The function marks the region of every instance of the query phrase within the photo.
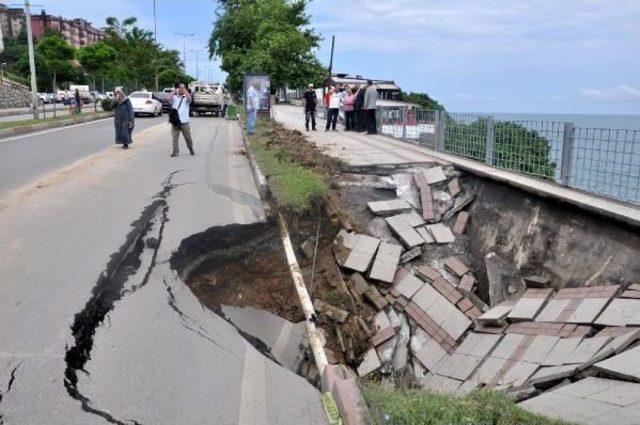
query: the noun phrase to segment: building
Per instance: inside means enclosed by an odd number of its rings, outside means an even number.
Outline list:
[[[16,37],[26,28],[26,16],[22,8],[15,8],[9,7],[4,4],[0,3],[0,28],[4,37]]]
[[[372,80],[373,84],[378,91],[380,100],[397,101],[402,101],[401,88],[392,80],[383,80],[363,77],[360,75],[353,76],[348,74],[336,73],[331,76],[328,84],[338,84],[347,85],[351,87],[354,86],[366,85],[368,80]]]
[[[79,18],[71,19],[66,19],[60,16],[47,15],[44,9],[40,14],[32,15],[31,20],[33,34],[36,39],[42,37],[46,31],[55,31],[60,32],[63,37],[72,45],[76,47],[82,46],[94,43],[100,40],[104,37],[103,31],[93,27],[87,20]]]
[[[47,15],[44,9],[40,14],[32,14],[31,21],[33,35],[35,39],[41,38],[47,31],[58,31],[71,44],[76,47],[94,43],[100,40],[104,37],[103,31],[93,27],[91,23],[86,20],[81,18],[67,19],[60,16]],[[0,28],[2,33],[5,37],[10,36],[16,37],[26,26],[26,16],[23,8],[12,8],[0,3]]]

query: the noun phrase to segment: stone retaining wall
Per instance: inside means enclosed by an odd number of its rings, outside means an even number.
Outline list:
[[[0,83],[0,109],[6,108],[29,107],[30,101],[30,92],[28,87],[4,78]]]

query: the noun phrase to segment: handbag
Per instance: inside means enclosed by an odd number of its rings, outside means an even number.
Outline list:
[[[184,95],[179,103],[178,108],[172,108],[169,114],[169,122],[174,126],[180,126],[181,122],[178,111],[184,99]]]

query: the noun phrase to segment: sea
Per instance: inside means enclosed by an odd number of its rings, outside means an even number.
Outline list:
[[[596,114],[557,114],[535,113],[489,113],[486,115],[493,115],[496,120],[513,121],[540,121],[563,122],[572,122],[576,127],[591,128],[622,129],[640,130],[640,115],[618,115]]]

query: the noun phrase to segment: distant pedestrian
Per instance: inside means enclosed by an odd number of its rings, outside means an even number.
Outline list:
[[[351,131],[355,130],[355,118],[354,120],[355,112],[354,110],[356,98],[356,89],[354,88],[349,90],[347,94],[344,98],[345,123],[345,131]]]
[[[305,126],[307,131],[309,131],[309,124],[311,120],[311,127],[313,131],[316,131],[316,118],[317,96],[313,84],[309,84],[308,90],[304,92],[303,97],[303,106],[305,114]]]
[[[247,91],[246,99],[248,116],[247,129],[248,134],[251,135],[255,134],[255,123],[257,116],[257,112],[259,108],[259,103],[258,84],[254,82]]]
[[[172,133],[173,151],[170,157],[176,157],[179,153],[179,139],[180,133],[182,133],[191,156],[195,155],[192,140],[190,126],[190,112],[191,96],[184,83],[175,84],[175,89],[171,94],[169,100],[172,106],[169,116],[169,120],[172,126]]]
[[[76,114],[80,114],[82,111],[82,100],[79,91],[80,90],[76,88],[75,91],[75,98]]]
[[[115,89],[113,104],[115,132],[115,144],[121,144],[123,149],[127,149],[132,142],[132,134],[135,124],[135,116],[131,102],[125,94],[121,87]]]
[[[365,89],[362,85],[359,86],[356,94],[356,98],[354,106],[354,113],[356,121],[356,131],[361,132],[365,132],[365,118],[364,101]]]
[[[368,134],[377,134],[376,112],[377,108],[378,93],[376,88],[373,84],[371,80],[367,80],[367,88],[365,92],[364,99],[364,103],[363,107],[365,111],[366,117],[366,128]]]
[[[326,86],[326,91],[323,96],[323,102],[325,110],[324,109],[325,114],[325,118],[329,119],[328,118],[329,110],[329,103],[332,91],[333,91],[333,87],[329,85]]]
[[[339,92],[335,89],[332,89],[329,98],[328,113],[326,127],[325,131],[329,131],[330,127],[334,131],[336,131],[336,125],[339,112],[339,109],[341,105],[341,101]]]

